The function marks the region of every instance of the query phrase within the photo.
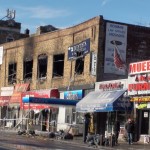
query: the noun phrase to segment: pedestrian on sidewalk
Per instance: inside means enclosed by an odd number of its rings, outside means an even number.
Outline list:
[[[133,138],[134,128],[134,124],[132,119],[131,121],[130,117],[125,125],[125,127],[127,134],[128,140],[128,144],[133,144]]]
[[[88,113],[84,115],[84,127],[83,138],[84,144],[86,142],[88,133],[89,132],[90,118],[90,114]]]
[[[118,144],[118,140],[120,129],[120,123],[117,119],[114,124],[114,128],[115,142],[116,146]]]

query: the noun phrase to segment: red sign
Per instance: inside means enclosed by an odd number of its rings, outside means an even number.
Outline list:
[[[132,62],[129,66],[129,73],[130,75],[134,74],[145,73],[150,72],[150,59],[149,61],[145,61],[133,63]]]
[[[31,97],[46,98],[59,98],[60,96],[59,90],[57,89],[48,89],[44,90],[40,90],[30,91],[24,92],[22,93],[22,97]],[[51,106],[49,105],[41,104],[43,105],[39,104],[24,104],[24,106],[21,99],[21,105],[20,103],[21,109],[44,109],[51,108]]]
[[[104,83],[99,85],[99,89],[101,89],[105,91],[106,90],[112,90],[119,89],[123,89],[123,84],[120,82],[117,82],[113,83]]]
[[[133,84],[129,84],[128,87],[128,91],[133,91],[131,90],[136,91],[145,91],[150,90],[150,83],[137,83]]]
[[[10,98],[12,96],[0,96],[0,106],[7,106],[9,104]]]

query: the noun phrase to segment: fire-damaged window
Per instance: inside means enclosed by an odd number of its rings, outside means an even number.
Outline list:
[[[64,54],[60,54],[58,55],[54,55],[53,58],[53,77],[62,77],[64,73]]]
[[[48,56],[46,54],[42,54],[38,56],[38,64],[37,68],[38,66],[38,71],[37,75],[38,79],[46,79],[47,73],[47,68]]]
[[[25,60],[24,63],[24,71],[23,76],[24,74],[24,80],[28,80],[32,79],[32,72],[33,64],[33,60]]]
[[[75,53],[77,53],[75,67],[75,74],[77,74],[78,75],[83,73],[84,69],[84,61],[83,52],[78,51]]]
[[[12,84],[17,82],[16,76],[17,64],[15,63],[11,63],[10,65],[9,63],[8,74],[8,84]]]

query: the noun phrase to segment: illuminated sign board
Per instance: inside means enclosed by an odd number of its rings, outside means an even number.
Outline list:
[[[143,97],[135,97],[131,98],[131,100],[129,101],[134,102],[150,102],[150,96],[147,96]]]

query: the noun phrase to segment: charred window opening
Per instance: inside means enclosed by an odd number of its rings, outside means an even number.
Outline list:
[[[16,73],[17,69],[16,71],[17,67],[17,64],[15,63],[11,63],[13,64],[9,64],[8,73],[8,84],[12,84],[17,82]]]
[[[47,66],[48,58],[46,54],[42,54],[38,56],[38,71],[37,75],[38,79],[46,79],[47,73]]]
[[[60,54],[58,55],[54,55],[53,58],[53,77],[62,77],[64,72],[64,54]]]
[[[27,80],[32,79],[32,72],[33,64],[33,60],[25,60],[24,63],[24,80]]]
[[[75,53],[77,53],[77,57],[75,67],[75,73],[78,74],[82,74],[84,70],[84,61],[83,52],[79,52],[81,51],[77,52]]]

